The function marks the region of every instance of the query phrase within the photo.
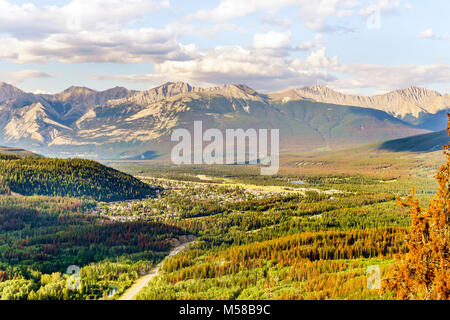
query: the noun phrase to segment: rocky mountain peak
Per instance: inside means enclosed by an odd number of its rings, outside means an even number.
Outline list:
[[[194,87],[187,83],[183,82],[167,82],[160,86],[143,91],[136,92],[132,95],[128,97],[111,101],[111,103],[115,105],[125,103],[131,103],[136,104],[142,106],[146,106],[161,100],[180,94],[192,92],[198,92],[204,89]]]
[[[2,82],[0,82],[0,102],[2,102],[17,98],[26,93],[23,92],[23,91],[9,84]]]
[[[62,97],[77,96],[84,96],[92,94],[98,92],[94,90],[86,87],[71,86],[62,92],[58,94],[58,95]]]
[[[338,92],[326,86],[322,85],[314,85],[310,86],[306,86],[302,88],[300,88],[300,90],[317,93],[324,93],[324,94],[332,92],[334,93],[338,93]]]
[[[402,89],[397,90],[394,92],[397,92],[401,94],[412,96],[441,96],[441,94],[436,91],[425,88],[414,86],[410,86],[410,87]]]
[[[261,94],[244,84],[229,84],[207,88],[198,88],[184,82],[168,82],[154,88],[137,92],[118,87],[103,91],[98,91],[83,87],[71,87],[56,95],[41,95],[27,94],[0,104],[0,124],[0,142],[11,143],[20,141],[31,145],[38,144],[50,150],[74,150],[91,153],[91,146],[95,144],[96,154],[101,157],[108,154],[121,157],[124,151],[141,153],[154,144],[165,150],[171,129],[178,126],[188,127],[194,119],[205,121],[209,126],[222,127],[248,127],[279,128],[292,139],[285,145],[297,144],[300,148],[315,142],[327,144],[345,140],[349,143],[364,143],[384,140],[425,132],[392,117],[404,114],[416,114],[424,109],[405,100],[399,92],[387,95],[369,97],[343,94],[323,86],[316,86],[280,91],[277,96]],[[410,88],[402,94],[424,96],[433,94]],[[318,132],[327,126],[339,129],[323,142],[324,136],[328,137],[329,132]],[[386,113],[369,111],[353,106],[386,110]],[[361,125],[356,128],[348,127],[346,118]],[[344,105],[343,107],[329,106],[319,102]],[[278,105],[278,100],[283,102],[293,100],[284,106]],[[365,130],[363,135],[359,134],[362,126]],[[307,99],[307,104],[300,101]],[[132,143],[125,147],[126,142]]]
[[[412,86],[407,88],[394,91],[393,93],[401,96],[405,99],[409,101],[413,101],[419,103],[425,99],[440,97],[442,96],[441,94],[436,91],[424,88]]]
[[[222,86],[212,87],[204,90],[210,92],[216,94],[222,95],[228,98],[243,99],[248,99],[253,100],[257,99],[259,100],[263,98],[253,89],[243,84],[227,84]]]
[[[247,94],[252,95],[256,95],[257,93],[257,91],[251,88],[244,84],[234,84],[236,85],[231,85],[238,89],[246,93]]]
[[[188,83],[182,82],[168,82],[164,84],[155,88],[148,90],[149,91],[154,91],[158,94],[162,95],[165,97],[169,97],[177,94],[189,92],[193,91],[194,88]]]

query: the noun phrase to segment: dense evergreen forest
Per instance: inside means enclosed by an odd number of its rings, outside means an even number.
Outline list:
[[[215,203],[217,207],[227,208],[225,212],[217,213],[213,210],[206,215],[178,220],[173,219],[173,223],[193,233],[199,238],[195,246],[166,262],[163,268],[164,274],[150,283],[139,295],[137,299],[375,299],[388,298],[389,294],[381,295],[378,290],[368,290],[366,283],[367,279],[366,270],[369,265],[378,265],[383,275],[396,254],[407,250],[404,241],[410,216],[398,208],[392,195],[363,192],[331,195],[309,192],[304,195],[290,194],[244,200],[226,204]],[[171,207],[176,209],[176,197],[167,196],[173,200]],[[191,195],[198,194],[198,190],[191,188]],[[231,197],[236,191],[231,189],[227,191]]]
[[[36,196],[30,197],[22,197],[0,196],[0,299],[96,299],[117,297],[141,275],[147,272],[168,253],[171,247],[170,240],[186,234],[181,228],[157,222],[134,221],[126,222],[105,221],[103,218],[88,212],[95,206],[95,202],[69,198]],[[69,276],[66,269],[73,265],[80,266],[80,290],[69,290],[67,283]]]
[[[100,201],[114,201],[145,198],[154,194],[154,190],[147,184],[143,183],[132,176],[90,160],[74,159],[19,158],[13,155],[0,156],[0,194],[8,194],[12,191],[24,195],[36,195],[82,197],[91,198]]]
[[[411,185],[416,186],[417,203],[427,204],[436,188],[435,182],[422,177],[343,175],[280,175],[262,178],[251,168],[246,173],[234,166],[205,170],[184,168],[173,170],[162,167],[133,168],[133,173],[141,176],[142,181],[91,161],[81,160],[31,159],[9,156],[0,161],[0,243],[0,299],[116,299],[140,277],[146,274],[165,257],[180,237],[194,234],[196,242],[179,254],[166,260],[159,274],[134,298],[141,299],[387,299],[395,297],[394,291],[368,288],[368,267],[377,266],[383,279],[387,277],[398,254],[405,254],[408,250],[408,229],[411,223],[409,210],[398,206],[395,198],[408,196]],[[136,198],[125,190],[129,181],[134,194],[158,185],[158,197],[139,196],[137,200],[108,202],[110,200]],[[75,290],[69,288],[67,268],[72,265],[80,266],[80,287]],[[61,194],[78,196],[76,198],[60,197]],[[27,195],[45,193],[52,196]]]

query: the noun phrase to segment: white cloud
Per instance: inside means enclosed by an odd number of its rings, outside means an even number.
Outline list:
[[[189,35],[193,35],[205,38],[212,38],[223,32],[247,33],[246,29],[235,24],[225,23],[220,23],[212,25],[195,24],[175,22],[167,25],[165,30],[169,31],[176,37],[180,37],[187,34]]]
[[[128,0],[125,6],[121,0],[73,0],[65,6],[45,6],[39,7],[29,3],[21,5],[17,5],[4,0],[0,0],[0,33],[6,33],[18,39],[29,38],[40,38],[47,35],[58,33],[75,32],[83,30],[105,30],[118,29],[142,18],[147,12],[156,12],[169,6],[168,1],[142,0]]]
[[[412,85],[417,86],[423,86],[428,87],[437,84],[450,83],[450,64],[414,65],[405,65],[393,66],[377,65],[357,64],[341,65],[333,69],[351,77],[334,81],[332,85],[342,88],[377,88],[383,90],[391,90],[408,87]]]
[[[419,38],[424,39],[443,40],[450,40],[450,36],[446,35],[435,35],[432,29],[430,28],[426,30],[422,32],[421,32],[416,36]]]
[[[326,46],[327,42],[326,40],[323,40],[323,35],[319,33],[314,36],[314,41],[308,40],[309,41],[305,41],[299,44],[296,49],[300,50],[301,51],[308,51],[313,49],[320,50],[324,48]]]
[[[349,0],[318,0],[316,1],[303,1],[300,9],[299,16],[305,22],[305,26],[310,29],[317,32],[331,32],[344,28],[330,25],[328,22],[328,18],[335,16],[340,18],[352,16],[354,14],[352,9],[359,5],[359,1]]]
[[[263,50],[270,50],[275,51],[272,53],[279,54],[286,54],[289,49],[291,41],[291,31],[284,32],[280,32],[270,31],[267,33],[256,33],[253,38],[253,48]]]
[[[166,61],[155,65],[153,72],[148,74],[114,75],[93,75],[92,78],[101,80],[105,79],[129,82],[150,83],[154,85],[167,81],[185,81],[200,85],[213,85],[228,83],[243,83],[260,90],[272,91],[289,87],[301,87],[307,85],[322,84],[348,92],[355,92],[359,89],[374,88],[380,91],[388,91],[413,85],[427,87],[439,84],[450,83],[450,64],[414,65],[400,65],[396,66],[359,64],[340,64],[337,57],[329,57],[324,46],[319,44],[320,36],[315,43],[311,43],[311,53],[304,59],[293,58],[288,55],[273,56],[266,50],[258,49],[252,46],[245,47],[239,46],[220,46],[205,52],[199,52],[196,59],[185,61]],[[286,42],[280,41],[277,46],[282,47]]]
[[[281,8],[298,4],[302,0],[244,0],[246,1],[238,0],[222,0],[220,4],[216,8],[209,10],[201,10],[187,17],[188,20],[193,20],[222,21],[228,21],[240,17],[246,16],[260,10],[263,10],[271,12],[275,12]]]
[[[116,74],[112,75],[98,74],[91,74],[88,78],[95,80],[111,80],[113,81],[124,82],[142,84],[148,84],[149,86],[154,87],[166,82],[171,81],[177,81],[188,82],[194,85],[200,85],[198,86],[208,85],[209,83],[198,82],[192,79],[188,78],[178,75],[174,74],[169,76],[164,74],[155,74],[149,73],[147,74]]]
[[[335,78],[327,69],[338,65],[337,57],[327,58],[325,48],[321,47],[314,48],[309,57],[303,60],[280,54],[273,54],[284,50],[289,46],[290,33],[269,32],[268,34],[255,35],[253,45],[248,47],[238,46],[219,46],[209,51],[199,52],[197,58],[184,61],[166,61],[155,65],[153,73],[147,74],[117,75],[92,75],[92,78],[100,80],[109,79],[131,82],[142,82],[155,84],[167,81],[187,81],[196,83],[207,84],[242,83],[263,90],[272,90],[284,88],[290,86],[298,86],[315,84],[319,82],[336,80]],[[265,35],[269,41],[263,41]]]
[[[434,34],[432,29],[430,29],[432,28],[428,29],[422,32],[417,35],[418,38],[422,38],[427,39],[434,38]]]
[[[28,70],[23,70],[12,72],[0,72],[0,79],[2,79],[2,81],[15,84],[20,83],[28,79],[38,79],[54,77],[54,75],[37,70],[32,70],[26,69]]]
[[[358,64],[341,65],[336,57],[328,57],[322,33],[348,29],[345,23],[349,17],[368,18],[375,14],[396,14],[409,5],[399,0],[375,0],[367,1],[345,0],[247,0],[223,0],[212,10],[201,10],[189,16],[187,20],[176,20],[159,28],[141,27],[149,22],[142,23],[149,13],[157,12],[171,6],[168,1],[152,0],[130,0],[124,5],[120,0],[72,0],[68,4],[59,6],[17,5],[10,1],[0,0],[0,59],[21,63],[47,63],[53,60],[67,63],[100,62],[128,63],[153,62],[155,67],[147,74],[90,75],[94,79],[113,79],[117,81],[157,84],[166,81],[188,81],[195,84],[215,84],[243,82],[258,89],[269,90],[323,83],[349,90],[360,88],[375,87],[381,90],[388,90],[413,84],[426,86],[437,83],[448,83],[449,65],[444,63],[421,66],[393,66]],[[248,33],[250,29],[255,32],[249,44],[217,46],[210,48],[200,48],[193,44],[182,44],[178,40],[186,35],[213,38],[222,32],[237,33]],[[304,38],[300,44],[292,42],[293,32],[279,28],[289,28],[295,22],[295,17],[317,34],[310,40]],[[0,73],[5,81],[18,83],[30,78],[44,78],[52,75],[33,70],[25,70],[14,73]],[[239,25],[230,21],[256,12],[261,13],[263,26]],[[418,34],[418,38],[448,40],[449,36],[435,34],[431,28]],[[274,14],[287,6],[292,13],[287,17]]]
[[[325,47],[321,47],[316,49],[311,52],[310,56],[307,57],[305,61],[307,65],[312,67],[319,68],[334,68],[339,66],[339,64],[337,56],[336,56],[332,58],[331,59],[327,57]]]
[[[267,16],[262,19],[262,23],[266,25],[282,28],[288,28],[291,26],[292,22],[290,19],[284,18],[280,18],[273,16]]]
[[[296,6],[298,13],[298,17],[305,22],[305,26],[313,31],[324,32],[328,32],[340,29],[348,29],[341,27],[333,27],[327,23],[327,19],[332,16],[342,18],[351,17],[354,13],[353,9],[361,3],[355,0],[318,0],[314,1],[304,0],[248,0],[244,1],[240,0],[222,0],[218,6],[210,10],[202,10],[190,15],[185,19],[190,20],[227,21],[242,17],[261,11],[272,13],[277,12],[280,8]],[[290,25],[290,21],[288,21],[267,17],[263,19],[263,23],[274,25],[283,26]]]
[[[307,41],[303,42],[298,45],[298,49],[302,51],[307,51],[311,50],[314,46],[313,42],[311,41]]]
[[[0,0],[0,34],[5,34],[1,38],[0,59],[23,63],[31,62],[46,63],[53,59],[58,61],[74,63],[81,62],[116,62],[120,63],[186,59],[190,58],[192,45],[185,46],[176,41],[176,36],[173,31],[166,29],[142,28],[133,28],[132,23],[137,22],[150,12],[156,12],[171,5],[167,1],[145,0],[129,0],[125,6],[122,0],[73,0],[65,6],[50,6],[38,7],[32,4],[16,5],[4,0]]]
[[[376,13],[383,14],[397,14],[402,7],[401,5],[401,1],[397,0],[371,0],[371,4],[367,6],[360,9],[360,14],[364,17],[368,17]],[[408,8],[407,3],[405,7],[403,8]]]
[[[285,7],[295,7],[298,12],[298,17],[304,22],[306,27],[313,31],[320,32],[349,31],[354,30],[345,25],[336,25],[336,21],[330,22],[330,18],[345,19],[354,16],[358,9],[361,16],[367,19],[376,14],[382,15],[399,13],[401,9],[407,9],[411,7],[409,3],[398,0],[373,0],[367,1],[349,0],[253,0],[222,0],[219,5],[212,9],[208,10],[200,10],[193,14],[187,16],[186,20],[202,20],[214,22],[218,22],[228,21],[255,13],[260,11],[274,13]],[[283,27],[289,26],[290,22],[278,18],[266,17],[261,21],[265,24]]]
[[[121,63],[171,60],[190,59],[193,51],[193,45],[183,45],[175,41],[171,33],[165,30],[158,30],[150,28],[136,30],[104,31],[87,31],[71,34],[54,34],[42,40],[20,40],[10,37],[1,39],[0,58],[14,62],[27,63],[31,62],[40,63],[47,63],[52,59],[69,63],[92,62],[116,62]]]
[[[44,90],[38,89],[34,91],[33,90],[33,94],[50,94],[52,93]]]

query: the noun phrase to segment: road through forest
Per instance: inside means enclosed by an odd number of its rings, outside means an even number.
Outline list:
[[[168,255],[154,268],[146,275],[140,278],[127,290],[125,292],[118,300],[132,300],[154,277],[158,275],[161,268],[165,260],[175,255],[182,251],[190,244],[195,241],[191,241],[189,242],[183,243],[176,247],[172,249]]]

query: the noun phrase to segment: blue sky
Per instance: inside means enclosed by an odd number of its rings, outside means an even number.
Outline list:
[[[10,1],[0,0],[0,81],[11,83],[26,91],[58,93],[71,85],[85,86],[100,90],[118,86],[141,90],[170,81],[185,81],[195,85],[206,86],[234,83],[243,83],[264,92],[293,87],[320,84],[348,93],[373,94],[413,85],[435,89],[443,93],[450,92],[450,31],[448,19],[450,2],[445,0],[422,1],[418,0],[231,0],[214,1],[120,0]]]

